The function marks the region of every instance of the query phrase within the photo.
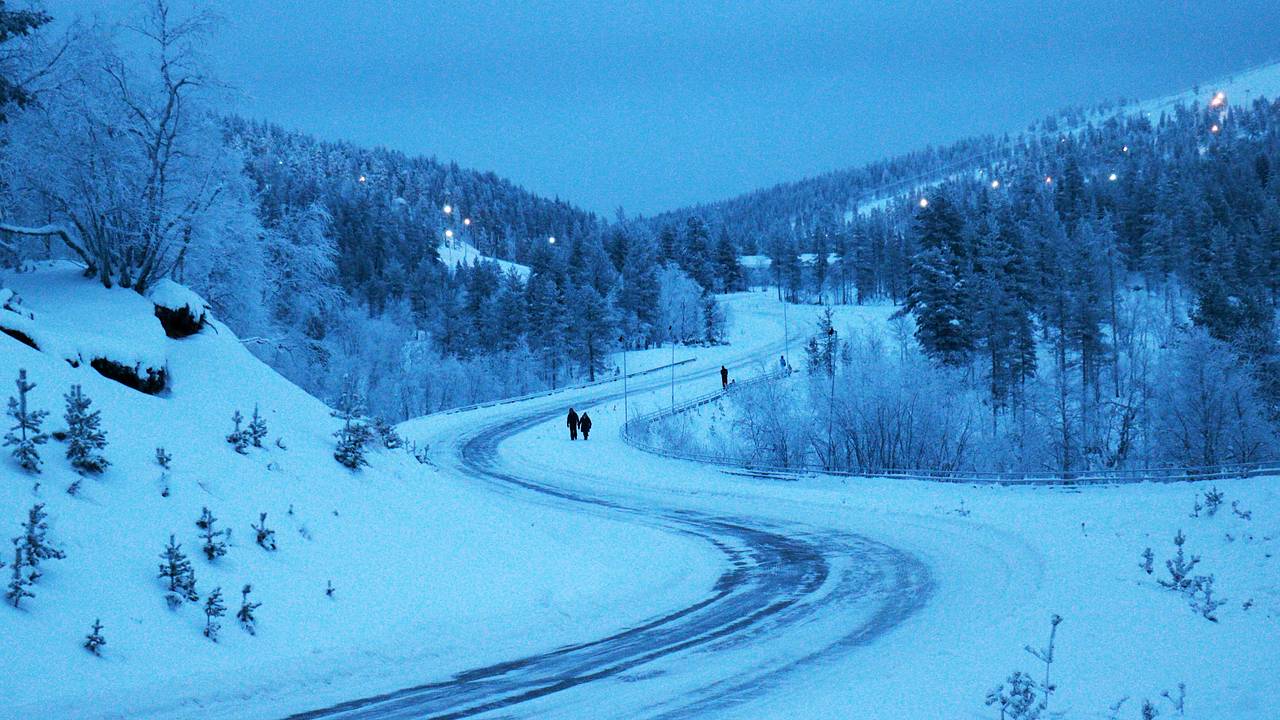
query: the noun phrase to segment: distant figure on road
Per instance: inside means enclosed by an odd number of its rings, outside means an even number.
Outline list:
[[[780,355],[780,369],[782,373],[787,373],[788,369],[787,361],[786,360],[785,355]]]
[[[582,433],[584,441],[588,439],[590,431],[592,426],[592,422],[588,414],[584,411],[579,421],[579,427]]]
[[[722,388],[727,390],[729,384],[728,375],[728,371],[726,367],[722,365],[720,372],[721,377],[722,381]]]
[[[579,423],[579,417],[575,410],[571,407],[568,412],[567,419],[567,423],[571,441],[576,440]]]

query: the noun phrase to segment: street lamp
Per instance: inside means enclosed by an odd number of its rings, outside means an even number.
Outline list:
[[[627,346],[625,340],[625,335],[620,335],[618,339],[620,344],[622,345],[623,365],[624,397],[624,415],[623,426],[625,431],[625,425],[629,418],[628,389],[627,352]]]
[[[449,204],[445,204],[442,209],[445,215],[450,215],[453,211],[453,207]]]
[[[671,349],[670,376],[670,396],[671,412],[674,413],[674,385],[675,363],[675,346],[676,344],[674,334],[673,324],[669,324],[668,329],[672,344]]]
[[[835,328],[832,326],[828,328],[828,357],[830,380],[828,423],[828,430],[827,434],[828,448],[827,468],[832,470],[834,455],[833,432],[834,400],[836,356],[836,340],[837,336]]]

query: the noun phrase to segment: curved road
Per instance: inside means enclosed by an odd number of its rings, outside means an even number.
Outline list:
[[[658,503],[611,495],[607,486],[590,493],[563,488],[544,477],[527,477],[499,462],[498,446],[510,437],[560,415],[560,405],[539,409],[535,407],[474,427],[453,446],[457,468],[506,492],[535,494],[536,499],[567,505],[573,511],[602,513],[697,538],[715,547],[724,557],[724,569],[709,594],[690,605],[595,640],[464,672],[452,678],[291,716],[296,719],[355,719],[503,717],[535,716],[656,718],[700,716],[751,699],[791,672],[873,640],[924,606],[934,586],[926,566],[910,554],[858,535],[823,528],[681,508],[678,497]],[[579,407],[618,398],[616,387],[604,386],[574,398]],[[662,382],[650,381],[633,393],[664,387]],[[672,461],[672,471],[680,472],[680,462]],[[691,376],[700,380],[716,370]]]

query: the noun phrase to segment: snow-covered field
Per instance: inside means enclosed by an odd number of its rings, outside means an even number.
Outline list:
[[[3,717],[274,717],[428,683],[488,700],[493,692],[457,673],[552,650],[568,658],[587,647],[580,666],[544,654],[483,675],[539,688],[489,714],[532,717],[995,718],[984,694],[1013,671],[1042,672],[1023,646],[1045,644],[1052,612],[1060,614],[1052,709],[1074,718],[1105,718],[1112,703],[1129,696],[1118,717],[1134,718],[1144,697],[1176,716],[1160,693],[1186,682],[1186,718],[1272,718],[1280,678],[1280,485],[1272,479],[1217,483],[1227,500],[1214,517],[1188,517],[1204,486],[1147,484],[1083,489],[973,487],[898,481],[760,477],[647,455],[621,442],[622,382],[404,423],[405,436],[430,448],[431,466],[399,451],[377,451],[370,467],[353,474],[332,461],[334,421],[323,406],[253,359],[221,324],[179,341],[156,334],[150,303],[126,290],[105,290],[65,267],[3,277],[51,337],[92,350],[94,331],[138,343],[168,368],[170,388],[157,397],[144,395],[1,335],[0,378],[29,370],[34,405],[53,411],[45,429],[58,429],[64,389],[79,382],[103,413],[111,468],[66,494],[75,478],[56,440],[42,447],[46,472],[31,477],[4,458],[0,518],[15,535],[32,502],[48,503],[52,538],[68,556],[41,564],[44,575],[20,609],[0,607]],[[716,388],[721,363],[737,378],[775,361],[782,347],[782,310],[768,292],[727,296],[730,345],[676,351],[696,361],[629,382],[633,415]],[[258,634],[250,637],[228,616],[217,644],[205,639],[197,606],[167,610],[155,569],[169,532],[191,553],[201,594],[221,585],[233,615],[245,582],[260,602]],[[1179,528],[1226,602],[1211,623],[1156,583]],[[257,403],[269,425],[267,446],[239,456],[224,439],[236,408],[248,415]],[[200,553],[195,520],[206,505],[233,532],[229,554],[210,564]],[[570,403],[591,413],[596,428],[589,442],[569,443],[561,414]],[[818,308],[791,306],[792,363]],[[271,554],[255,545],[249,525],[262,511],[277,534],[279,549]],[[101,618],[108,643],[99,659],[79,647],[94,618]],[[888,308],[849,308],[837,326],[882,323]],[[669,360],[669,348],[629,356],[632,371]],[[497,431],[492,460],[469,455],[476,442]],[[168,482],[152,458],[158,445],[174,454]],[[337,714],[391,717],[375,703]],[[1155,575],[1139,568],[1146,547],[1155,552]]]
[[[39,352],[0,334],[0,373],[11,395],[19,367],[37,384],[31,403],[51,412],[44,429],[62,428],[63,392],[78,382],[102,414],[111,465],[102,476],[85,478],[75,498],[64,492],[76,479],[57,440],[41,446],[45,472],[28,476],[5,455],[0,466],[0,525],[14,537],[32,504],[46,503],[51,537],[68,557],[41,563],[42,577],[20,609],[0,605],[0,655],[7,669],[0,678],[0,717],[270,717],[438,678],[481,664],[593,637],[703,594],[716,575],[716,552],[689,539],[607,519],[514,502],[414,460],[405,452],[379,451],[369,467],[353,474],[333,461],[333,432],[339,425],[324,406],[254,359],[225,327],[217,324],[188,339],[167,340],[147,301],[129,290],[106,290],[65,266],[32,274],[6,274],[0,284],[18,292],[57,352]],[[194,603],[169,612],[157,574],[159,556],[172,532],[192,559],[201,597],[219,585],[230,610],[217,645],[201,635],[205,617]],[[68,344],[100,348],[129,347],[168,366],[171,388],[159,397],[144,395],[61,359]],[[258,404],[271,432],[265,447],[240,456],[225,441],[235,409],[248,416]],[[229,553],[212,564],[204,559],[195,522],[206,505],[232,534]],[[259,602],[257,636],[243,633],[233,618],[246,582]],[[95,618],[101,618],[108,643],[100,660],[80,647]],[[271,554],[256,545],[251,527],[263,511],[279,542]],[[167,483],[153,456],[160,445],[174,456]]]

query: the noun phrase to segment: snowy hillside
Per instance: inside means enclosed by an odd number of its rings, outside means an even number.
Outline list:
[[[36,386],[29,396],[32,409],[48,410],[44,432],[63,430],[63,395],[77,383],[101,413],[109,467],[100,475],[74,473],[57,439],[38,446],[44,472],[27,473],[6,452],[0,462],[0,530],[16,537],[33,504],[46,505],[49,541],[67,557],[42,561],[32,597],[0,607],[0,656],[10,660],[0,681],[4,717],[269,717],[452,674],[467,667],[594,636],[633,618],[646,617],[704,591],[714,579],[706,549],[683,538],[609,521],[511,502],[445,476],[402,450],[378,450],[369,456],[370,466],[354,472],[334,462],[334,432],[340,424],[323,405],[253,358],[226,327],[215,321],[187,339],[168,339],[147,300],[126,289],[107,290],[66,264],[0,278],[9,306],[25,309],[24,328],[40,350],[0,334],[0,375],[10,396],[20,368]],[[170,611],[156,569],[171,533],[193,564],[199,600]],[[166,370],[166,388],[151,396],[105,378],[84,362],[73,368],[68,359],[99,357]],[[248,418],[258,408],[267,425],[266,441],[241,455],[226,441],[236,410]],[[206,506],[229,533],[225,556],[206,560],[196,522]],[[204,636],[203,602],[217,586],[228,609],[216,644]],[[256,636],[245,632],[235,619],[246,584],[257,607]],[[107,642],[99,659],[81,646],[96,617]],[[278,550],[260,548],[254,528],[263,512]],[[173,458],[167,471],[155,461],[160,446]],[[7,587],[11,567],[0,571]]]
[[[442,242],[438,249],[439,256],[443,264],[450,268],[455,268],[459,265],[470,265],[479,262],[496,262],[503,273],[514,273],[523,280],[527,280],[530,273],[530,267],[513,262],[483,255],[480,251],[469,243],[458,238],[452,238]]]

